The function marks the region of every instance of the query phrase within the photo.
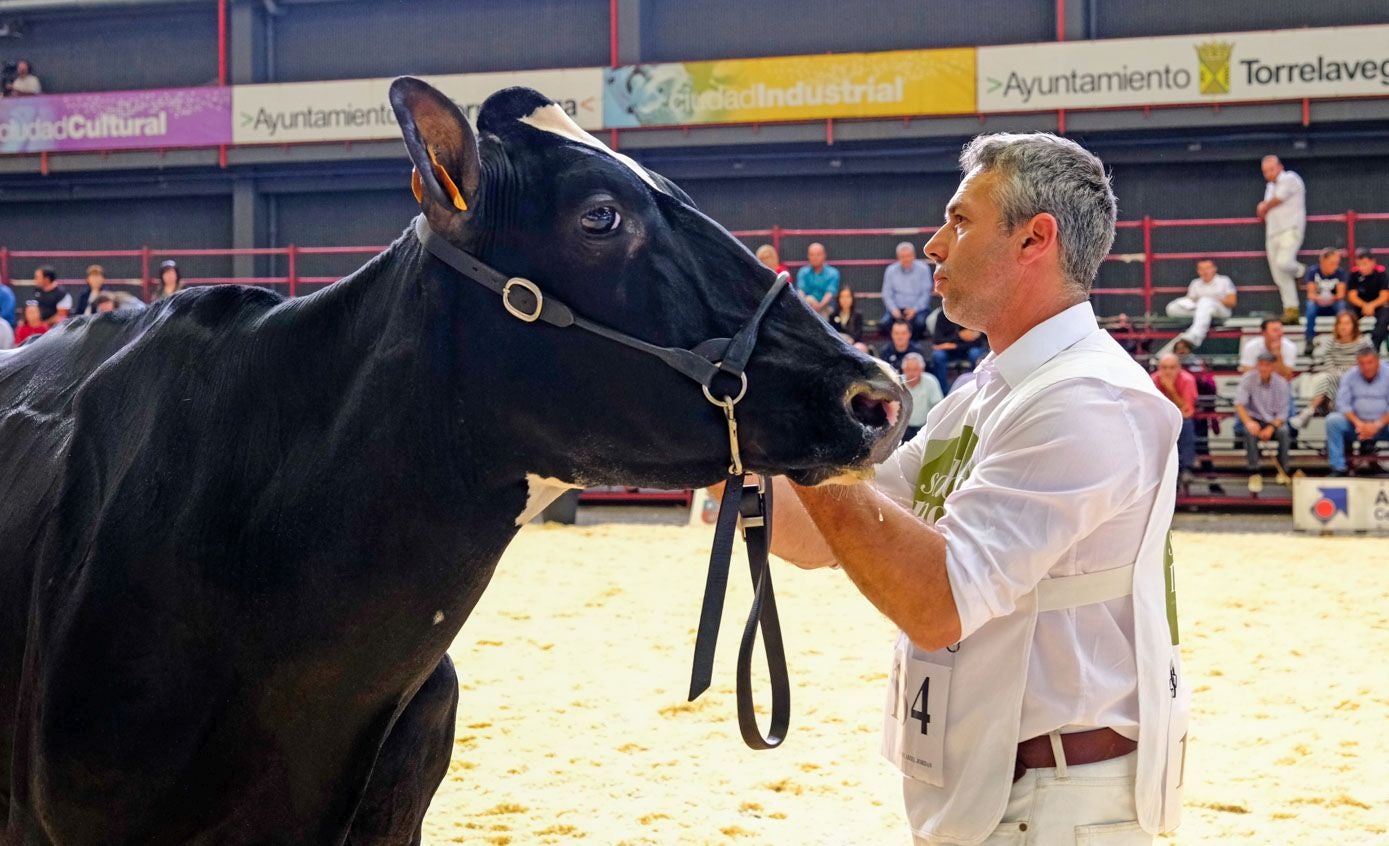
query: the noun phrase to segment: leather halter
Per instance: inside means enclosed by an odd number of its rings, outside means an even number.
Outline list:
[[[740,645],[736,678],[737,712],[742,739],[753,749],[774,749],[784,738],[789,720],[789,684],[768,559],[771,530],[771,487],[763,482],[749,486],[741,458],[735,408],[747,393],[748,382],[745,369],[757,341],[761,323],[778,295],[788,287],[789,273],[780,272],[749,319],[732,338],[709,339],[689,349],[656,345],[582,317],[556,298],[546,296],[532,280],[505,275],[438,235],[422,214],[415,219],[415,233],[424,250],[466,278],[498,294],[507,313],[526,323],[541,322],[559,328],[578,328],[652,356],[699,384],[707,400],[723,410],[731,447],[728,477],[714,538],[694,656],[689,701],[693,701],[709,687],[735,529],[741,521],[754,585],[754,599]],[[758,627],[762,630],[772,690],[771,730],[765,738],[756,723],[751,690],[751,660]],[[714,381],[721,373],[739,381],[738,394],[716,398],[712,391]]]

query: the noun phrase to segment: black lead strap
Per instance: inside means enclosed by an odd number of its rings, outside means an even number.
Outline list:
[[[753,314],[732,338],[709,339],[691,349],[658,346],[586,319],[557,299],[546,297],[535,283],[522,277],[508,277],[436,234],[422,214],[416,220],[415,233],[426,251],[465,277],[500,295],[505,311],[525,323],[542,322],[558,328],[576,327],[653,356],[701,385],[707,400],[722,409],[729,432],[731,464],[714,537],[693,663],[689,700],[693,701],[710,686],[717,636],[726,593],[734,533],[741,521],[755,594],[739,647],[736,675],[736,701],[740,731],[746,744],[753,749],[770,749],[782,744],[789,724],[789,683],[768,558],[771,536],[772,493],[770,483],[749,484],[741,460],[735,409],[749,387],[745,370],[757,340],[761,323],[777,296],[787,287],[788,274],[779,274]],[[772,695],[770,729],[765,737],[757,724],[752,692],[751,663],[759,627],[762,632]],[[719,373],[738,380],[738,395],[717,397],[710,391]]]

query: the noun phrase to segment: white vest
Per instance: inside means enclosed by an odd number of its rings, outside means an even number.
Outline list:
[[[1042,580],[1034,591],[1019,600],[1012,614],[990,620],[961,643],[933,653],[923,652],[900,634],[888,690],[882,753],[902,771],[907,814],[916,836],[929,843],[971,846],[984,840],[999,824],[1011,792],[1025,684],[1038,613],[1111,600],[1133,595],[1139,717],[1136,804],[1142,829],[1152,834],[1174,830],[1179,821],[1180,797],[1190,697],[1180,667],[1169,529],[1175,501],[1177,464],[1175,446],[1170,454],[1135,562],[1118,562],[1112,570]],[[1154,392],[1151,380],[1115,343],[1111,352],[1064,350],[1024,379],[978,429],[978,440],[986,440],[991,427],[1024,402],[1064,380],[1082,376],[1101,379],[1120,388]],[[969,415],[961,415],[946,438],[959,437]],[[954,472],[962,479],[973,460],[970,455]]]

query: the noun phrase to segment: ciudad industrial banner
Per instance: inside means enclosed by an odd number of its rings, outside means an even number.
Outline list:
[[[367,79],[235,86],[233,97],[233,144],[352,141],[397,138],[401,135],[387,96],[392,78]],[[454,100],[473,122],[482,103],[493,92],[511,86],[533,87],[559,104],[584,129],[602,128],[602,68],[571,69],[449,75],[420,77]]]
[[[978,48],[978,111],[997,112],[1231,102],[1247,102],[1389,94],[1389,26],[1363,26],[1016,45]]]
[[[975,106],[975,48],[960,48],[636,65],[607,70],[604,94],[604,122],[607,127],[624,127],[803,120],[973,113]]]
[[[0,153],[22,153],[214,146],[230,142],[230,88],[194,88],[11,97],[0,100]]]

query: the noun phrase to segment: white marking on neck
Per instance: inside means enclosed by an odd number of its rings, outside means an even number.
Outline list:
[[[539,515],[542,511],[568,490],[581,488],[584,486],[550,477],[542,478],[535,474],[527,474],[528,492],[527,503],[516,519],[516,526],[523,526]]]
[[[669,193],[655,183],[648,172],[634,160],[623,154],[616,152],[577,125],[561,107],[552,103],[538,108],[529,115],[520,119],[522,123],[598,150],[612,157],[630,169],[647,184],[652,188],[662,193]]]

